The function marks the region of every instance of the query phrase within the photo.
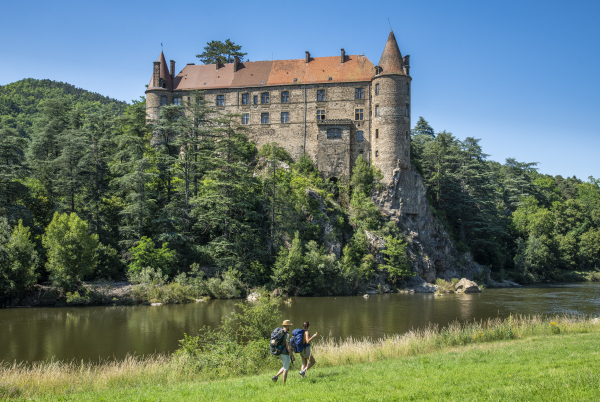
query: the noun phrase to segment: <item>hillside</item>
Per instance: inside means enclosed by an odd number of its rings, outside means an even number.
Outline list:
[[[38,115],[41,102],[48,99],[65,98],[69,99],[73,105],[82,105],[87,112],[92,112],[105,105],[113,109],[115,114],[121,114],[125,110],[127,103],[85,90],[66,83],[49,80],[40,80],[28,78],[0,87],[0,127],[13,128],[17,129],[21,135],[29,136],[35,119]]]

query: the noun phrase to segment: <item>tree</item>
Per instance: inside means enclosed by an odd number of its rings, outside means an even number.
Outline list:
[[[175,251],[168,248],[168,243],[163,243],[161,248],[155,248],[155,244],[153,240],[144,236],[138,244],[130,249],[132,256],[131,262],[128,267],[128,271],[131,273],[139,273],[145,268],[150,267],[155,270],[159,270],[166,275],[173,273],[177,259]]]
[[[433,139],[435,138],[435,134],[434,130],[425,119],[421,116],[420,117],[411,133],[413,136],[418,135],[425,135],[430,137]]]
[[[352,176],[350,182],[351,187],[353,192],[360,192],[366,196],[369,197],[374,188],[378,186],[383,177],[382,172],[364,158],[362,154],[357,157],[354,168],[352,170]]]
[[[204,64],[216,64],[218,59],[222,63],[232,63],[236,55],[242,62],[244,57],[247,53],[240,52],[242,45],[237,45],[228,38],[224,43],[220,41],[212,41],[208,42],[204,49],[204,52],[196,56]]]
[[[20,136],[15,130],[7,128],[0,130],[0,213],[6,216],[12,221],[16,221],[17,215],[22,216],[28,212],[18,201],[24,199],[28,194],[28,190],[23,181],[29,173],[26,165],[25,152],[28,141]]]
[[[384,263],[380,265],[380,269],[385,269],[389,275],[389,279],[395,284],[398,279],[402,279],[414,276],[417,274],[412,271],[412,267],[406,251],[406,242],[401,239],[390,236],[385,237],[386,247],[382,252],[385,254]]]
[[[8,284],[10,288],[20,294],[24,291],[32,287],[37,281],[38,274],[35,272],[38,265],[38,255],[35,249],[35,245],[31,240],[30,232],[28,227],[24,227],[21,219],[18,224],[13,230],[7,248],[10,262],[5,273]]]
[[[97,234],[90,235],[87,233],[88,227],[87,223],[80,218],[75,213],[63,214],[56,212],[45,233],[42,237],[42,243],[46,249],[47,255],[46,269],[50,272],[52,282],[67,289],[72,289],[82,279],[93,272],[97,265],[97,251],[99,243]]]

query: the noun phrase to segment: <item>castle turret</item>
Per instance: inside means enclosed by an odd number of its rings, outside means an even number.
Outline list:
[[[403,59],[394,35],[393,30],[389,36],[379,63],[375,68],[375,74],[372,79],[371,89],[372,93],[373,121],[371,129],[371,159],[376,167],[380,169],[384,175],[384,180],[390,182],[395,168],[410,169],[410,105],[411,79],[409,75],[408,56]]]
[[[159,113],[159,107],[162,105],[167,105],[172,102],[173,78],[175,62],[171,60],[171,67],[173,71],[169,72],[169,68],[163,53],[162,50],[158,61],[154,61],[154,68],[151,80],[146,91],[146,98],[147,118],[151,120],[158,119]]]

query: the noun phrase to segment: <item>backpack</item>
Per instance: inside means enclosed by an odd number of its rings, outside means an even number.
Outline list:
[[[302,352],[305,346],[304,341],[304,334],[305,330],[297,328],[292,333],[292,338],[290,343],[292,348],[293,352],[298,353]]]
[[[277,356],[281,354],[285,345],[282,345],[285,333],[282,328],[277,327],[272,333],[270,339],[270,350],[271,354]]]

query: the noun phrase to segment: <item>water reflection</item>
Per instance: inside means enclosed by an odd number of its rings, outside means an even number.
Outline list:
[[[53,358],[64,360],[76,359],[95,360],[114,356],[120,358],[128,353],[145,354],[160,352],[171,352],[176,349],[183,333],[194,334],[204,325],[217,326],[221,317],[233,311],[236,300],[215,300],[203,303],[154,307],[145,306],[87,307],[12,309],[0,310],[0,361],[33,361]],[[566,313],[598,315],[600,311],[600,285],[586,283],[515,289],[491,289],[479,294],[446,295],[437,298],[431,294],[395,294],[373,295],[369,298],[349,297],[294,298],[291,305],[282,304],[281,311],[285,319],[291,319],[295,326],[301,326],[302,321],[311,320],[311,329],[322,335],[364,337],[378,338],[386,334],[401,333],[433,323],[443,326],[455,320],[467,321],[507,316],[511,314],[549,314]]]

